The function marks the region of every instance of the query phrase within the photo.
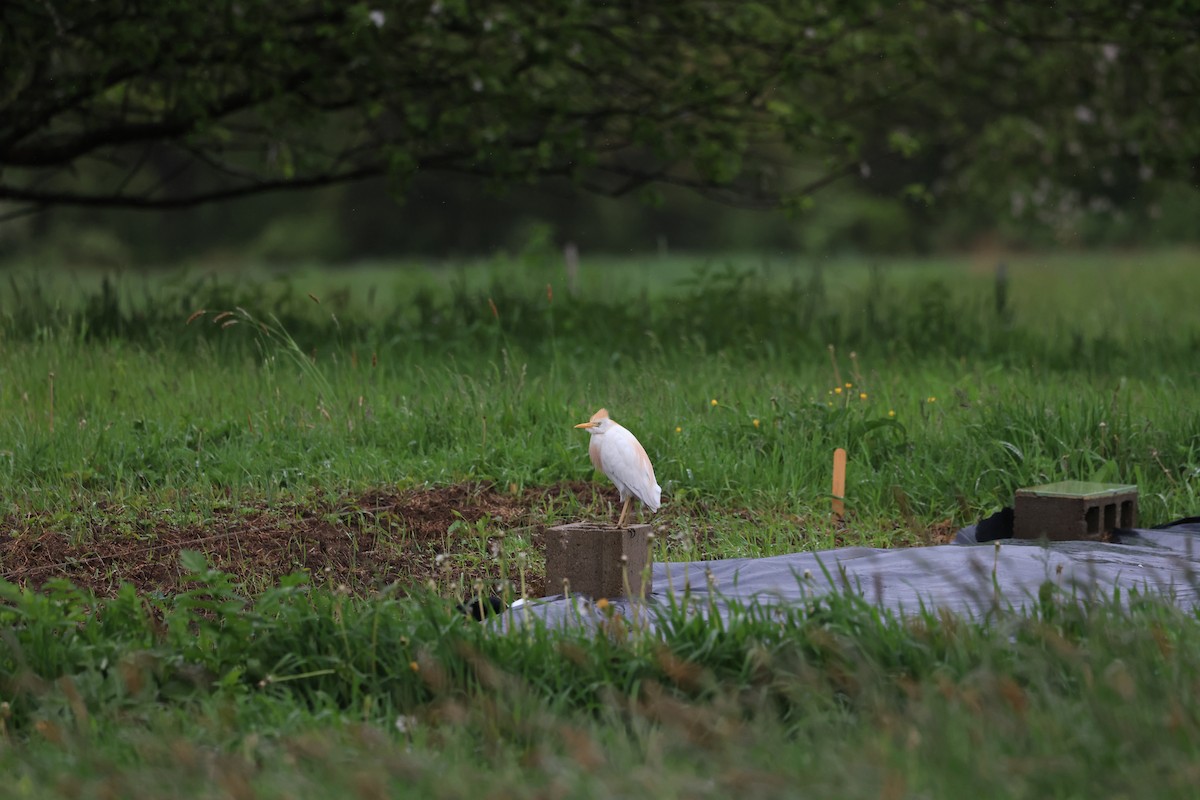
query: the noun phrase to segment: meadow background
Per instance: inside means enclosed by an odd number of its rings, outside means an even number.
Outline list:
[[[616,517],[616,491],[591,469],[579,423],[603,405],[646,445],[665,493],[654,544],[657,560],[764,556],[847,546],[924,547],[1011,503],[1016,488],[1065,478],[1138,484],[1143,526],[1200,513],[1200,136],[1198,3],[1116,5],[1098,0],[842,4],[801,0],[724,4],[205,0],[116,4],[81,0],[3,0],[0,16],[0,798],[607,797],[1194,797],[1200,777],[1200,618],[1170,598],[1133,592],[1099,597],[1049,581],[1030,597],[1006,597],[981,569],[979,618],[917,607],[895,616],[844,590],[788,608],[741,607],[716,620],[687,592],[626,616],[597,600],[594,629],[509,628],[462,613],[472,599],[544,596],[544,530],[558,522]],[[845,520],[830,517],[831,454],[849,451]]]
[[[1080,598],[1048,586],[1032,607],[972,622],[930,611],[902,620],[843,594],[777,615],[751,608],[717,627],[675,605],[663,611],[654,634],[616,616],[600,630],[496,636],[452,605],[479,593],[515,595],[537,583],[539,529],[554,522],[615,513],[614,495],[592,471],[576,424],[602,405],[637,434],[653,458],[667,505],[655,519],[657,559],[758,556],[852,544],[892,547],[930,544],[1011,502],[1015,488],[1064,478],[1138,483],[1143,525],[1197,513],[1200,484],[1200,284],[1194,251],[893,259],[729,257],[586,258],[570,279],[559,251],[537,236],[519,250],[482,260],[231,271],[202,267],[173,274],[48,270],[36,262],[11,267],[0,320],[0,487],[10,563],[3,565],[0,757],[15,796],[288,797],[341,792],[356,796],[700,796],[808,794],[837,797],[1119,795],[1187,796],[1195,782],[1199,622],[1154,598]],[[199,539],[240,519],[279,546],[240,571]],[[848,522],[829,518],[830,461],[834,447],[849,450]],[[346,572],[297,522],[313,515],[368,566]],[[410,504],[441,496],[449,516],[423,518],[419,536]],[[98,553],[108,581],[65,582]],[[123,574],[114,542],[125,559],[171,572]],[[395,517],[372,513],[389,496]]]
[[[570,427],[603,406],[638,435],[653,458],[671,508],[704,507],[699,517],[738,507],[813,519],[779,547],[805,547],[827,508],[831,452],[844,446],[850,453],[848,500],[864,543],[889,545],[901,490],[912,518],[925,527],[947,518],[960,525],[1011,502],[1015,488],[1064,478],[1138,483],[1146,522],[1162,522],[1196,510],[1199,338],[1197,256],[1186,250],[1130,255],[1065,255],[894,260],[749,258],[585,259],[573,286],[557,251],[540,239],[513,255],[456,264],[363,265],[352,269],[107,275],[12,269],[0,324],[2,347],[0,489],[11,502],[34,508],[67,507],[85,497],[172,494],[184,508],[204,511],[215,499],[301,497],[314,492],[481,481],[518,488],[593,479],[584,437]],[[737,542],[721,552],[764,555],[771,543]]]

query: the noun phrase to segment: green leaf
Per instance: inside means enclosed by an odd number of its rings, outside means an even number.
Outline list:
[[[206,557],[200,552],[188,549],[182,549],[179,554],[180,565],[183,571],[193,575],[202,575],[208,572],[208,566]]]

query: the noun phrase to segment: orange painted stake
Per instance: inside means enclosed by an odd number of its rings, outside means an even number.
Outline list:
[[[832,511],[837,520],[841,521],[844,517],[845,479],[847,454],[845,449],[839,447],[834,451],[833,466],[832,493]]]

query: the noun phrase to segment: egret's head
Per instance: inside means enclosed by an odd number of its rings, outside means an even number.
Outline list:
[[[592,435],[601,434],[612,428],[615,424],[609,417],[608,412],[602,408],[595,413],[588,422],[578,424],[574,427],[585,429]]]

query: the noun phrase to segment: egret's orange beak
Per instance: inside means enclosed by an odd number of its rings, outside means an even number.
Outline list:
[[[574,426],[576,429],[583,428],[591,428],[596,426],[598,424],[595,422],[584,422],[586,423],[581,423]]]

